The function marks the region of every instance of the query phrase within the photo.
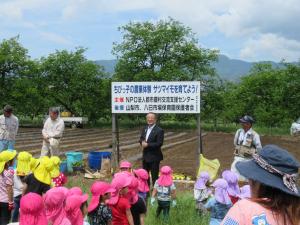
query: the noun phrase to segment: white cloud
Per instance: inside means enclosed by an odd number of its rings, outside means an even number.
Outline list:
[[[8,3],[10,2],[0,3],[0,18],[3,20],[21,20],[23,16],[23,13],[21,9],[22,8],[16,7],[12,4]]]
[[[195,33],[201,38],[213,33],[217,33],[225,36],[233,42],[236,41],[245,47],[240,51],[240,57],[249,60],[259,55],[251,48],[257,46],[262,46],[267,49],[268,44],[277,43],[281,44],[280,48],[277,48],[276,54],[272,51],[265,53],[266,58],[283,58],[295,60],[299,59],[300,51],[296,46],[300,39],[300,5],[298,0],[265,0],[263,1],[253,0],[142,0],[36,0],[0,0],[0,25],[9,21],[13,27],[23,26],[22,27],[34,29],[47,39],[57,43],[71,43],[69,38],[62,37],[54,33],[47,33],[40,31],[41,27],[38,23],[50,23],[54,19],[64,28],[68,22],[81,22],[85,20],[92,21],[97,20],[103,16],[111,15],[114,20],[120,15],[126,14],[122,20],[127,24],[128,20],[139,21],[142,16],[143,19],[143,12],[147,12],[147,17],[153,15],[153,21],[162,18],[172,17],[177,20],[192,28]],[[129,16],[132,11],[134,15],[140,12],[141,17],[137,18]],[[26,15],[31,14],[30,20]],[[289,46],[293,46],[292,50]]]
[[[274,34],[265,34],[256,39],[251,39],[246,42],[245,47],[241,49],[240,53],[240,57],[243,59],[256,61],[263,60],[281,61],[283,58],[287,61],[295,61],[300,59],[300,41],[286,39],[278,36]]]
[[[39,35],[44,39],[48,41],[50,41],[58,44],[65,45],[73,45],[72,41],[69,39],[65,37],[55,33],[49,32],[40,32]]]
[[[156,1],[150,0],[113,0],[109,1],[105,0],[75,0],[71,1],[67,1],[65,5],[62,10],[62,19],[73,19],[77,17],[88,16],[90,12],[107,13],[119,13],[129,11],[148,9],[154,8],[154,2]]]
[[[53,6],[57,6],[56,2],[60,2],[57,0],[4,0],[0,1],[0,17],[7,17],[11,19],[16,19],[18,20],[23,18],[25,10],[26,11],[30,11],[38,9],[41,11],[41,10],[45,11],[49,10],[51,5]]]

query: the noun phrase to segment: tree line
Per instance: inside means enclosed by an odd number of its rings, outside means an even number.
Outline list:
[[[214,121],[233,122],[242,115],[247,114],[253,115],[260,124],[271,127],[289,123],[300,116],[300,65],[284,63],[281,68],[274,68],[269,64],[256,64],[249,73],[236,82],[231,82],[220,79],[211,64],[218,59],[218,51],[200,47],[196,37],[190,28],[170,18],[156,23],[146,22],[140,22],[130,23],[120,28],[123,38],[122,43],[114,43],[112,52],[118,60],[114,74],[110,76],[106,74],[103,68],[92,61],[87,59],[84,54],[86,49],[82,48],[77,48],[72,51],[62,50],[37,59],[32,59],[28,54],[28,50],[20,44],[18,36],[0,42],[0,105],[12,104],[18,114],[34,119],[46,113],[49,106],[59,106],[78,116],[87,116],[90,120],[95,122],[101,118],[110,118],[111,110],[110,90],[112,81],[187,81],[200,80],[202,84],[201,101],[201,115],[204,120]],[[184,115],[163,115],[170,120],[192,120],[194,116]]]

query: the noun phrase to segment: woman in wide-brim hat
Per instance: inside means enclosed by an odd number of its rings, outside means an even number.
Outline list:
[[[254,154],[252,160],[237,163],[237,168],[239,172],[249,180],[251,191],[251,199],[244,199],[236,203],[230,210],[221,224],[227,225],[232,224],[256,224],[289,225],[300,225],[300,189],[296,182],[299,176],[300,163],[287,151],[275,145],[267,145],[261,150],[259,154]]]

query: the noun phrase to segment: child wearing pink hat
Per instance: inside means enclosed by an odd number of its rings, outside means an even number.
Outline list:
[[[128,194],[127,194],[129,201],[131,205],[131,211],[134,223],[134,225],[144,225],[144,221],[146,214],[147,211],[146,204],[145,200],[138,195],[138,180],[136,177],[132,176],[130,176],[131,180],[131,183],[128,188]]]
[[[84,218],[87,213],[87,202],[88,196],[87,194],[81,195],[75,195],[77,194],[67,197],[65,205],[65,210],[67,217],[70,221],[72,225],[83,225],[84,223]]]
[[[163,214],[163,219],[166,220],[169,218],[169,213],[171,202],[172,200],[172,206],[175,207],[176,205],[176,188],[173,182],[172,174],[172,170],[171,167],[167,166],[163,166],[160,171],[161,174],[155,183],[152,194],[151,201],[151,205],[153,206],[155,201],[155,197],[157,196],[158,208],[157,206],[156,216],[159,217],[162,210]]]
[[[231,207],[232,203],[227,191],[228,187],[228,182],[224,179],[217,179],[212,185],[215,189],[214,193],[214,197],[210,198],[206,204],[203,206],[210,211],[210,225],[219,225],[224,218]]]
[[[64,208],[66,197],[66,190],[62,188],[51,188],[44,196],[44,203],[46,214],[46,216],[49,222],[53,225],[71,225],[71,221],[67,218],[66,213]]]
[[[130,162],[126,161],[122,161],[121,160],[120,165],[119,167],[121,172],[127,172],[131,174],[132,170],[132,164]]]
[[[204,212],[206,212],[204,205],[207,201],[211,194],[212,193],[210,188],[208,187],[208,183],[210,179],[210,176],[208,172],[204,171],[202,172],[201,172],[194,186],[194,198],[196,201],[196,209],[199,214],[201,214]]]
[[[147,200],[147,196],[149,192],[150,189],[148,183],[149,176],[148,172],[144,169],[138,169],[133,171],[135,175],[138,179],[138,195],[144,199],[145,201]]]
[[[110,184],[103,182],[95,181],[91,187],[91,191],[92,195],[91,201],[88,207],[88,214],[89,220],[91,225],[111,225],[112,223],[112,214],[111,210],[106,203],[106,201],[108,201],[110,197],[110,193],[114,192],[115,190],[116,189],[112,188]]]
[[[127,197],[128,191],[128,187],[131,183],[131,180],[128,174],[123,173],[119,173],[114,175],[114,177],[111,184],[112,186],[115,190],[115,192],[113,192],[111,197],[108,202],[112,210],[113,219],[112,220],[112,224],[115,225],[134,225],[132,215],[130,210],[131,206]]]
[[[67,194],[67,197],[75,195],[83,195],[83,193],[80,187],[73,187],[70,189],[69,190]]]
[[[38,194],[34,193],[28,193],[21,198],[20,205],[20,225],[48,225],[48,224],[44,209],[43,201],[42,197]]]

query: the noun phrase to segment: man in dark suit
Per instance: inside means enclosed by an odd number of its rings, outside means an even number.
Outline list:
[[[151,171],[152,183],[153,187],[155,182],[158,178],[160,161],[163,160],[163,155],[161,151],[161,146],[163,145],[164,137],[164,133],[163,129],[156,125],[157,117],[155,113],[148,113],[146,117],[148,125],[143,129],[141,133],[140,139],[139,141],[143,149],[143,168],[149,172],[150,171]],[[150,178],[148,181],[150,187]]]

